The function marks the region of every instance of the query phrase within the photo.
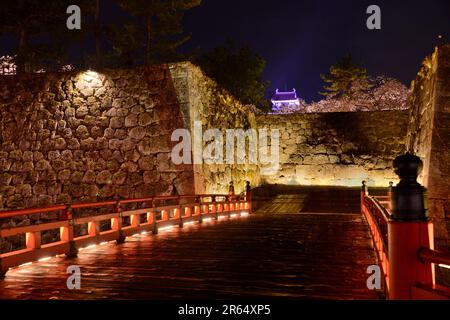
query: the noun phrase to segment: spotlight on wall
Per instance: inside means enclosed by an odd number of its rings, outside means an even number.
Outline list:
[[[89,70],[82,71],[78,74],[78,78],[77,76],[78,81],[86,83],[93,84],[97,85],[101,83],[102,79],[101,74],[96,71],[92,69],[87,69]]]

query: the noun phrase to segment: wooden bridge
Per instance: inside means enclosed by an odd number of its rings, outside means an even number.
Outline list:
[[[402,285],[409,280],[395,274],[398,263],[388,256],[391,240],[386,229],[390,222],[387,190],[374,190],[379,196],[370,196],[366,189],[310,187],[271,187],[247,192],[241,196],[227,195],[203,195],[148,198],[14,211],[1,213],[0,220],[22,216],[38,216],[44,213],[54,213],[57,219],[36,225],[1,229],[0,237],[8,237],[22,234],[25,238],[24,248],[0,255],[1,268],[6,275],[0,282],[0,299],[188,299],[268,298],[325,299],[372,299],[395,298],[392,287]],[[445,298],[448,293],[445,288],[436,286],[431,263],[449,263],[448,257],[432,250],[432,245],[413,254],[421,271],[413,274],[413,281],[410,298]],[[382,290],[370,290],[367,286],[367,267],[379,264],[382,268],[385,280]],[[69,290],[67,286],[67,268],[74,265],[81,267],[81,289]],[[60,236],[55,242],[43,244],[40,235],[45,230],[54,230]],[[428,239],[422,235],[422,245]]]
[[[48,259],[49,255],[68,251],[68,243],[53,244],[59,251],[41,245],[39,250],[35,242],[40,237],[28,235],[28,249],[11,254],[2,256],[3,268],[38,260],[33,263],[9,270],[4,280],[0,282],[0,298],[67,299],[142,298],[176,298],[191,299],[200,298],[273,297],[344,299],[377,299],[383,296],[382,292],[368,290],[366,286],[366,269],[368,265],[377,263],[366,224],[359,212],[359,189],[333,190],[311,188],[301,189],[294,188],[288,196],[275,196],[254,214],[249,215],[249,199],[243,198],[228,202],[229,196],[206,196],[194,198],[192,203],[125,211],[121,212],[122,219],[130,215],[132,221],[122,228],[122,236],[128,236],[124,244],[118,245],[107,241],[120,237],[117,231],[98,232],[98,228],[91,224],[106,219],[118,219],[118,213],[74,219],[73,224],[89,223],[90,235],[73,237],[76,247],[81,248],[77,256],[69,259],[62,256]],[[82,272],[81,290],[68,290],[66,285],[67,269],[71,265],[80,265]],[[348,208],[333,205],[333,199],[326,196],[331,193],[357,199],[352,212],[338,212]],[[29,231],[37,232],[49,227],[69,228],[68,222],[64,220],[53,225],[43,226],[37,231],[34,226],[2,231],[4,236]],[[121,202],[121,207],[131,203],[147,204],[156,201],[183,201],[180,197],[163,197],[154,199],[142,199]],[[329,206],[320,212],[305,212],[302,208],[312,202],[322,200]],[[92,208],[95,204],[73,205],[72,210]],[[109,202],[95,205],[113,208],[117,210],[117,203]],[[144,215],[149,222],[141,221],[137,215]],[[67,210],[67,208],[54,207],[47,210]],[[117,229],[117,224],[113,220],[112,225]],[[137,220],[144,222],[137,226]],[[184,228],[178,228],[182,221]],[[186,212],[181,217],[178,212]],[[171,224],[175,228],[167,229]],[[13,214],[24,214],[20,211]]]

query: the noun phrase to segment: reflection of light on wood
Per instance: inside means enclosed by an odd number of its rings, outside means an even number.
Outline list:
[[[29,263],[25,263],[18,266],[19,268],[22,267],[28,266],[32,264],[32,262],[27,262]]]
[[[450,265],[440,264],[439,263],[439,267],[446,268],[446,269],[450,269]]]
[[[176,206],[172,205],[163,207],[152,206],[147,208],[130,211],[131,219],[131,226],[124,226],[120,223],[121,213],[117,201],[109,201],[68,205],[59,205],[41,208],[36,208],[2,212],[2,218],[40,214],[50,212],[65,211],[63,218],[56,222],[51,222],[19,228],[8,229],[4,235],[9,237],[25,233],[26,250],[15,250],[1,256],[1,271],[2,275],[8,271],[7,267],[26,266],[35,261],[46,261],[48,256],[59,254],[72,258],[76,257],[77,252],[94,248],[98,245],[104,245],[111,242],[123,243],[130,234],[134,232],[135,241],[140,240],[139,236],[151,229],[151,233],[157,233],[159,226],[161,232],[183,227],[183,222],[190,221],[201,223],[203,217],[206,222],[212,220],[219,215],[229,215],[234,212],[233,217],[238,216],[237,212],[245,210],[249,200],[245,200],[240,196],[234,196],[228,201],[229,196],[220,196],[227,201],[219,204],[214,197],[201,195],[193,196],[166,196],[151,198],[153,205],[156,200],[177,200],[181,203]],[[68,213],[70,209],[81,209],[114,206],[113,213],[109,212],[104,214],[84,217],[76,222],[80,224],[88,224],[87,232],[80,236],[75,236],[73,229],[74,225],[69,221],[74,218]],[[88,83],[78,76],[75,85],[82,95],[91,96],[99,86],[94,80]],[[60,240],[50,245],[41,245],[41,231],[60,228]],[[106,232],[101,232],[99,222],[110,219],[111,229]],[[148,203],[149,199],[130,199],[123,203],[137,203],[141,202]],[[182,204],[184,198],[195,198],[195,204],[190,203]],[[147,223],[140,223],[140,214],[147,214]],[[158,221],[154,211],[161,211],[162,219]],[[206,204],[201,198],[209,197],[213,204]],[[94,72],[84,72],[85,76],[93,76]],[[171,210],[176,208],[174,216],[170,217]],[[93,250],[87,254],[96,254]],[[99,80],[105,77],[100,75]],[[194,215],[191,211],[194,206]]]
[[[159,231],[169,231],[173,229],[175,227],[171,226],[167,226],[169,227],[160,228]]]
[[[38,262],[42,262],[47,261],[51,259],[51,257],[47,257],[45,258],[39,259]]]

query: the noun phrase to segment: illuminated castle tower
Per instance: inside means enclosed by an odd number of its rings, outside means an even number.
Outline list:
[[[296,93],[296,89],[293,89],[293,91],[282,92],[277,89],[272,99],[271,98],[273,112],[274,111],[279,111],[281,108],[286,107],[299,107],[300,105],[300,101]]]

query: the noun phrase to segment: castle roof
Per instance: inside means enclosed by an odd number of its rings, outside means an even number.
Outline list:
[[[291,91],[282,92],[277,89],[272,99],[272,101],[286,101],[295,100],[299,99],[297,97],[296,90],[294,89]]]

